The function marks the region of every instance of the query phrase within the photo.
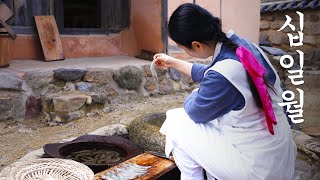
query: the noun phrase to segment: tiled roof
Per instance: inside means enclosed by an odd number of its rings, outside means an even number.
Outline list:
[[[261,5],[260,11],[261,13],[266,12],[282,11],[289,10],[294,10],[313,9],[320,9],[320,0],[297,0],[295,1],[288,1],[263,3]]]

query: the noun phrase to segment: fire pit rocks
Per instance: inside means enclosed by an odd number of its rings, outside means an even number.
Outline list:
[[[138,117],[134,120],[131,123],[128,127],[129,135],[129,139],[134,143],[138,145],[141,149],[146,150],[154,151],[164,153],[165,143],[165,136],[160,133],[159,131],[166,117],[166,113],[162,112],[160,113],[152,113]]]

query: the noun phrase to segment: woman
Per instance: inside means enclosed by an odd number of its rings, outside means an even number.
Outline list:
[[[160,132],[166,135],[166,152],[167,156],[173,155],[176,163],[181,172],[181,179],[192,179],[199,180],[203,179],[203,168],[210,175],[218,179],[256,180],[261,179],[292,179],[294,172],[294,165],[296,154],[296,145],[294,144],[290,128],[282,109],[277,103],[282,102],[280,82],[278,75],[263,52],[254,44],[230,31],[226,34],[222,32],[220,19],[212,15],[206,10],[197,5],[188,3],[182,5],[175,10],[169,21],[169,35],[188,55],[199,58],[207,58],[213,55],[213,60],[211,65],[192,64],[163,54],[156,54],[154,58],[158,66],[171,67],[191,76],[194,81],[200,83],[199,89],[194,90],[186,99],[183,108],[168,110],[166,120],[161,128]],[[277,125],[268,128],[265,113],[262,107],[265,102],[261,101],[254,83],[244,67],[236,53],[236,49],[241,46],[248,49],[266,70],[265,81],[272,105],[270,106],[273,110]]]

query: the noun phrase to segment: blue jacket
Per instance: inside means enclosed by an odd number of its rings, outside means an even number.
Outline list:
[[[236,53],[224,45],[222,44],[220,52],[215,52],[216,56],[212,61],[211,65],[194,64],[192,67],[192,78],[194,82],[199,82],[200,84],[198,91],[192,92],[187,98],[184,104],[184,108],[191,119],[197,123],[205,123],[209,121],[213,120],[233,110],[241,110],[245,104],[245,100],[242,94],[223,76],[217,72],[212,70],[210,71],[204,76],[205,71],[213,66],[216,62],[225,60],[226,59],[230,59],[240,61]],[[276,78],[276,76],[267,62],[253,44],[249,41],[234,34],[229,38],[239,46],[243,46],[252,52],[259,61],[266,69],[266,76],[270,84],[274,85]]]

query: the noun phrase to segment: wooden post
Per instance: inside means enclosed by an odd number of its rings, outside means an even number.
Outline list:
[[[12,40],[9,34],[0,34],[0,68],[4,68],[9,66],[10,54],[11,47],[12,43]]]

